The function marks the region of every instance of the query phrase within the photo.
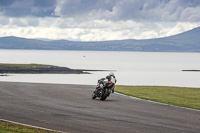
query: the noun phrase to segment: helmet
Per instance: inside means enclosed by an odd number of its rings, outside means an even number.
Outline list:
[[[115,73],[111,72],[110,71],[109,76],[114,76],[114,74]]]

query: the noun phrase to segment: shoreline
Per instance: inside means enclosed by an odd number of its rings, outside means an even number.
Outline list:
[[[11,73],[12,74],[19,74],[17,73],[22,74],[55,74],[53,73],[58,74],[90,74],[87,72],[85,72],[80,69],[80,70],[68,68],[69,67],[62,67],[53,65],[39,64],[4,64],[0,63],[0,72],[3,76]]]
[[[184,72],[200,72],[200,70],[181,70]]]
[[[114,71],[112,70],[99,70],[81,69],[73,69],[66,67],[57,66],[53,65],[39,64],[6,64],[0,63],[0,76],[10,76],[7,74],[92,74],[89,72],[104,71]]]

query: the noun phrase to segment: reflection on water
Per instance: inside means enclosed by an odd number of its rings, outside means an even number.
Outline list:
[[[200,65],[199,61],[200,53],[182,53],[142,52],[114,52],[106,51],[108,52],[96,51],[58,51],[18,50],[0,50],[0,63],[33,63],[46,64],[69,67],[75,69],[85,69],[116,70],[115,74],[118,80],[117,84],[124,85],[150,85],[173,86],[200,87],[200,72],[183,72],[180,70],[187,69],[200,69]],[[95,85],[98,79],[106,76],[109,72],[93,72],[93,74],[8,74],[11,76],[0,76],[0,81],[30,82],[51,83],[74,84],[84,84]]]

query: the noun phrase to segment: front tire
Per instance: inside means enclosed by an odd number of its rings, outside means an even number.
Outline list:
[[[95,91],[94,93],[93,91],[92,98],[93,99],[97,98],[96,97]]]

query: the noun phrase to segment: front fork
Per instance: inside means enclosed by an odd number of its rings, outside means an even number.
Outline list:
[[[103,94],[103,88],[96,88],[95,93],[97,96],[101,97]]]

